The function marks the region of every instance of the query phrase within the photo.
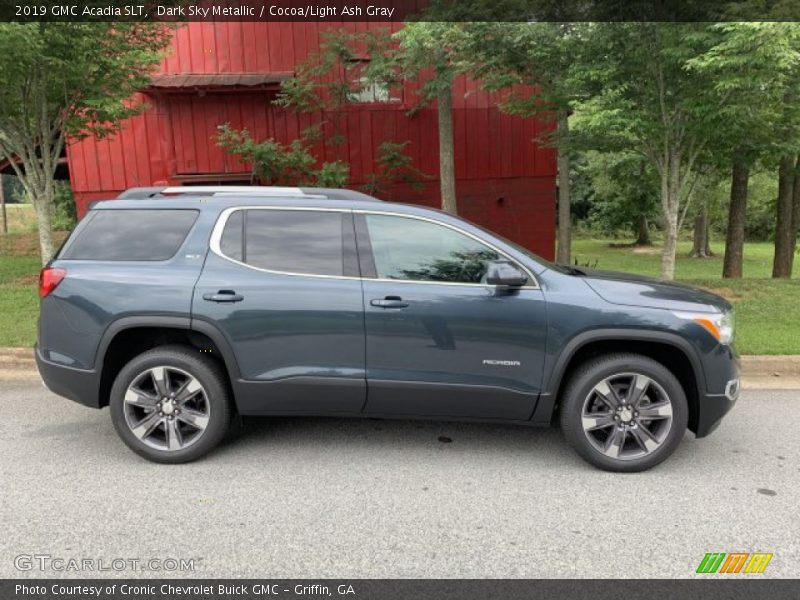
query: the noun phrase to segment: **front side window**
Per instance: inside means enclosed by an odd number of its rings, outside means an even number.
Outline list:
[[[297,274],[339,276],[352,274],[348,263],[352,258],[346,250],[346,236],[352,235],[352,218],[349,213],[297,210],[279,210],[249,209],[233,212],[227,220],[220,242],[220,250],[225,256],[261,269]]]
[[[179,209],[105,209],[93,211],[90,220],[75,239],[65,247],[59,258],[67,260],[137,261],[157,261],[166,260],[175,255],[198,216],[198,211]]]
[[[366,215],[366,221],[378,279],[387,279],[479,284],[483,282],[490,262],[500,258],[498,252],[471,237],[439,224],[412,218],[386,215]]]

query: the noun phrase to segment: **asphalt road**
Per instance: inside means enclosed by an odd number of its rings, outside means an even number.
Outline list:
[[[739,404],[713,436],[697,441],[689,433],[673,458],[651,472],[623,476],[596,471],[571,452],[557,430],[476,424],[308,419],[251,420],[241,436],[198,463],[179,466],[154,465],[133,454],[116,438],[107,411],[89,410],[45,391],[37,380],[0,380],[0,577],[98,575],[68,571],[16,571],[13,560],[19,555],[44,554],[56,558],[125,559],[195,559],[195,572],[120,571],[119,576],[277,577],[691,577],[705,552],[766,551],[775,555],[764,576],[793,577],[800,575],[800,440],[796,416],[800,413],[800,392],[745,392]]]

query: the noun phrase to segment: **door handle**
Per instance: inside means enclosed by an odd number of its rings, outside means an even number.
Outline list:
[[[372,299],[369,303],[373,306],[383,308],[405,308],[409,306],[409,302],[403,301],[401,297],[397,296],[387,296],[382,299]]]
[[[216,293],[207,293],[203,295],[203,300],[221,303],[233,303],[241,301],[245,298],[241,295],[237,294],[232,290],[220,290]]]

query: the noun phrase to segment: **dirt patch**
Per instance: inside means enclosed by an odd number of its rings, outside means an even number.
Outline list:
[[[26,287],[30,286],[32,287],[38,285],[39,278],[38,274],[31,274],[21,277],[17,278],[11,281],[11,285],[15,286]]]
[[[702,287],[700,288],[723,297],[727,300],[731,302],[748,299],[752,296],[749,294],[744,294],[724,287],[720,288],[716,288]]]
[[[637,246],[632,248],[632,253],[639,255],[661,255],[661,249],[657,247],[651,246]]]
[[[15,256],[34,256],[39,254],[39,240],[37,231],[28,233],[13,233],[6,235],[0,235],[0,255]],[[67,232],[53,232],[54,244],[58,248],[67,235]]]

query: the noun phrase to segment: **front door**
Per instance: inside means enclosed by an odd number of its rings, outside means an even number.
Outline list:
[[[204,320],[220,329],[234,353],[240,372],[239,380],[235,382],[238,407],[246,413],[357,413],[362,410],[366,397],[363,301],[356,254],[352,212],[348,211],[282,208],[229,209],[221,216],[225,221],[212,238],[211,247],[193,297],[193,321]]]
[[[527,420],[531,415],[540,390],[544,352],[546,318],[543,295],[532,280],[519,289],[501,289],[484,283],[488,261],[509,258],[476,237],[445,224],[413,216],[370,213],[355,215],[363,279],[367,350],[366,362],[368,389],[366,412],[376,414],[446,416]]]

